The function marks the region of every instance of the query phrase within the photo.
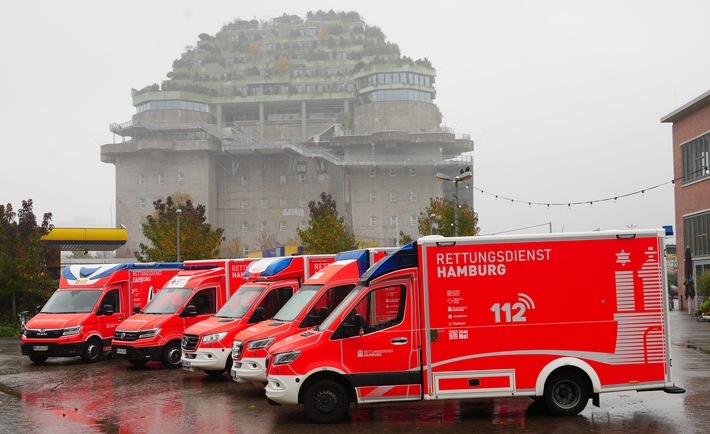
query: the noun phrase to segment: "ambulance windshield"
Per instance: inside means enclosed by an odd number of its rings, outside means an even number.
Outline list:
[[[147,305],[142,312],[146,314],[175,314],[184,301],[193,290],[190,288],[175,288],[171,287],[161,289],[157,294]]]
[[[221,318],[242,318],[264,290],[266,286],[264,285],[244,284],[233,294],[221,309],[217,312],[215,316]]]
[[[41,313],[59,314],[60,313],[88,313],[92,311],[102,293],[100,289],[95,290],[58,290],[53,294],[42,309]]]
[[[304,285],[292,296],[276,314],[273,319],[279,321],[293,321],[319,291],[323,285]]]

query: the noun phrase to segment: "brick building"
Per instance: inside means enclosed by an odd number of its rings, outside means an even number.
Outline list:
[[[660,119],[663,122],[672,123],[674,180],[675,212],[679,290],[682,295],[685,291],[684,283],[685,277],[684,268],[686,247],[690,247],[692,259],[694,279],[695,283],[702,273],[710,273],[710,102],[710,90]],[[700,298],[696,297],[688,306],[692,312],[697,308]]]
[[[418,236],[417,219],[432,197],[444,197],[445,183],[435,181],[436,172],[458,173],[463,164],[453,159],[474,148],[469,136],[458,136],[442,125],[442,116],[434,101],[436,71],[427,59],[413,60],[400,54],[398,45],[388,42],[379,28],[366,25],[355,12],[318,12],[302,17],[284,15],[268,21],[233,20],[213,36],[202,33],[195,47],[189,47],[175,62],[165,81],[131,92],[136,112],[130,121],[110,125],[115,141],[102,146],[101,160],[116,166],[116,222],[126,225],[129,235],[127,250],[135,250],[144,239],[140,225],[144,217],[153,211],[152,202],[177,193],[188,193],[195,203],[206,205],[208,223],[223,228],[227,240],[236,238],[253,249],[260,234],[274,234],[281,245],[296,237],[296,228],[308,228],[308,202],[319,199],[321,192],[330,192],[353,234],[381,245],[392,245],[400,230],[413,237]]]

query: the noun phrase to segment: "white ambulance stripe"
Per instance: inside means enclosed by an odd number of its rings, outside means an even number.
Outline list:
[[[384,396],[386,393],[393,389],[394,386],[380,386],[370,392],[365,396],[369,398]]]

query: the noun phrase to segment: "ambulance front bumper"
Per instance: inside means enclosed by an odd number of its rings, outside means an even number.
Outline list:
[[[183,350],[181,358],[183,369],[194,372],[196,370],[216,371],[225,369],[228,357],[231,357],[231,352],[229,349],[221,348],[215,348],[209,350],[203,349],[199,349],[194,352],[187,352]]]
[[[240,383],[253,381],[262,382],[266,382],[267,380],[265,366],[264,367],[265,359],[244,358],[238,361],[236,359],[231,370],[231,376],[233,380]]]
[[[268,378],[268,382],[265,388],[266,397],[275,402],[282,404],[290,404],[297,405],[300,385],[302,382],[299,376],[288,376],[270,375]]]

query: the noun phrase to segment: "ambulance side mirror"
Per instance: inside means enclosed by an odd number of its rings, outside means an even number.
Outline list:
[[[247,323],[249,324],[256,323],[262,321],[266,319],[265,317],[264,310],[263,306],[258,306],[255,310],[249,319]]]
[[[106,315],[108,316],[113,315],[114,311],[113,306],[109,304],[106,304],[101,307],[97,313],[97,315]]]
[[[135,305],[133,309],[133,313],[136,314],[140,312],[140,306]]]
[[[191,305],[186,306],[182,313],[179,317],[193,317],[197,316],[197,308],[195,305],[189,304]]]
[[[359,314],[355,313],[355,328],[357,332],[358,335],[360,336],[364,335],[364,320],[361,314]]]

